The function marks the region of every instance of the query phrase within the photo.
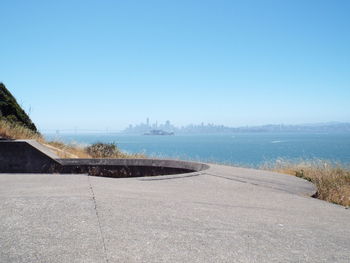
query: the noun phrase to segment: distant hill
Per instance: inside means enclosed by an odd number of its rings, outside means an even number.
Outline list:
[[[36,127],[24,110],[23,110],[17,102],[13,95],[9,92],[3,83],[0,83],[0,119],[4,119],[10,122],[13,122],[18,123],[35,132],[38,132]]]

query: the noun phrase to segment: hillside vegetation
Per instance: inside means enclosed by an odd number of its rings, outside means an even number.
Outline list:
[[[20,124],[21,126],[25,127],[35,133],[37,133],[38,132],[36,127],[24,110],[23,110],[17,102],[13,95],[9,92],[3,83],[0,83],[0,119],[8,121],[10,123],[16,124]]]

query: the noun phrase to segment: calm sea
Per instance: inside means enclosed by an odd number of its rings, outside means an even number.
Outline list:
[[[98,142],[115,142],[120,149],[130,153],[144,153],[149,156],[168,158],[178,158],[188,160],[193,160],[207,162],[215,162],[248,166],[257,166],[265,162],[272,161],[282,158],[291,160],[308,159],[324,159],[350,164],[350,133],[322,134],[303,134],[295,133],[291,134],[271,133],[245,133],[243,134],[221,135],[186,135],[164,136],[139,136],[108,134],[78,134],[46,135],[47,139],[57,139],[69,143],[88,144]]]

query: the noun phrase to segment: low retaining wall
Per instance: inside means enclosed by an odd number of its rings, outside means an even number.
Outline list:
[[[51,173],[61,165],[56,159],[58,157],[43,146],[37,142],[33,140],[4,140],[0,142],[0,173]]]
[[[209,168],[208,165],[199,163],[170,160],[152,159],[59,159],[58,161],[62,164],[60,173],[87,173],[94,176],[115,177],[137,177],[148,176],[165,175],[189,173],[204,170]]]
[[[0,173],[76,173],[89,174],[94,176],[115,177],[136,177],[162,175],[179,174],[195,172],[201,171],[209,168],[209,166],[201,163],[158,159],[60,159],[44,146],[32,140],[23,140],[21,141],[0,141]]]

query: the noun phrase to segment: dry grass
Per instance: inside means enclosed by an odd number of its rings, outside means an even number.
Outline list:
[[[7,139],[31,139],[36,140],[51,149],[57,155],[62,158],[92,158],[85,151],[82,147],[78,147],[67,145],[63,143],[59,142],[47,142],[41,134],[33,132],[33,131],[19,124],[9,122],[5,120],[0,120],[0,137]]]
[[[43,137],[43,136],[28,129],[18,124],[11,123],[5,120],[0,120],[0,138],[11,139],[32,139],[36,140],[49,148],[57,155],[61,158],[146,158],[146,156],[142,154],[131,154],[125,153],[119,150],[116,146],[113,152],[106,151],[108,144],[104,147],[103,147],[98,151],[93,152],[89,151],[89,147],[85,147],[77,145],[69,145],[62,142],[54,141],[47,142]]]
[[[5,120],[0,119],[0,137],[7,139],[34,139],[40,142],[44,141],[43,137],[39,134],[34,132],[31,130],[21,125],[14,123],[9,122]]]
[[[93,157],[89,155],[86,151],[84,147],[77,145],[69,145],[62,142],[56,141],[48,141],[50,142],[42,143],[49,148],[57,155],[62,158],[93,158]]]
[[[283,160],[278,160],[274,163],[269,163],[262,166],[261,168],[292,175],[308,180],[315,184],[317,188],[317,198],[330,202],[342,205],[348,207],[350,206],[350,166],[342,164],[335,163],[328,161],[318,160],[294,162]]]

